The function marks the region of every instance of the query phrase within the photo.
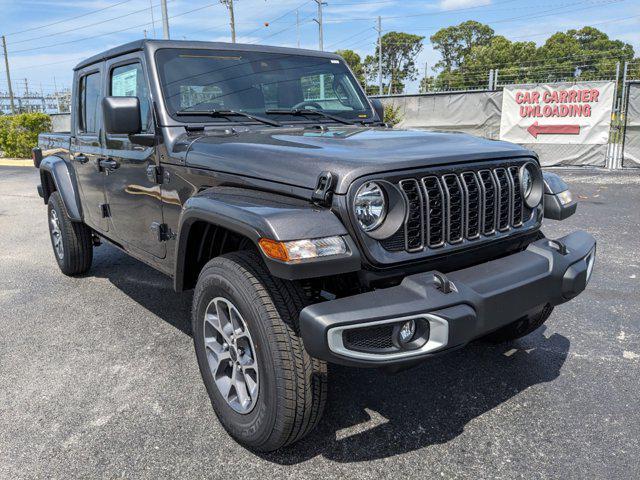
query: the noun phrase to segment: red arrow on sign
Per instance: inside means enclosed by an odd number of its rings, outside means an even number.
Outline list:
[[[549,134],[572,135],[580,135],[580,125],[539,125],[537,121],[530,125],[526,130],[535,138],[541,134]]]

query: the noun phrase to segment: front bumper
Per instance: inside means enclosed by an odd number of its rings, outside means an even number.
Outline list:
[[[548,304],[553,306],[566,302],[584,290],[588,282],[595,257],[596,241],[589,233],[578,231],[555,241],[544,239],[531,243],[524,251],[472,267],[449,273],[445,276],[454,286],[448,294],[440,282],[434,282],[436,272],[427,272],[405,277],[400,285],[308,306],[300,313],[300,329],[305,346],[310,355],[330,362],[356,366],[395,366],[411,363],[456,348],[542,308]],[[355,329],[373,328],[404,321],[409,319],[428,324],[428,341],[416,349],[387,349],[384,353],[348,348],[344,334]]]

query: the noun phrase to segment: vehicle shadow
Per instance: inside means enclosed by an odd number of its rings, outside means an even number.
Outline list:
[[[566,337],[555,333],[547,338],[543,327],[523,339],[509,344],[495,345],[478,342],[444,356],[434,358],[415,368],[393,375],[387,375],[378,370],[348,368],[337,366],[330,368],[330,391],[325,415],[318,428],[302,441],[284,450],[263,456],[266,460],[285,465],[297,464],[319,455],[338,462],[358,462],[384,458],[447,442],[461,434],[468,423],[477,417],[494,409],[533,385],[551,381],[558,377],[568,354],[570,343]]]
[[[558,333],[547,337],[543,326],[525,338],[508,344],[494,345],[478,342],[444,356],[434,358],[415,368],[393,375],[374,369],[357,369],[331,365],[329,369],[330,387],[325,415],[317,429],[300,442],[274,453],[259,455],[265,460],[283,465],[297,464],[319,455],[338,462],[358,462],[389,457],[449,441],[461,434],[468,423],[479,416],[493,410],[495,415],[500,415],[495,409],[531,386],[552,381],[558,377],[569,352],[570,341]],[[191,335],[190,316],[192,293],[175,294],[170,279],[110,246],[104,246],[96,250],[95,261],[89,275],[105,278],[140,305],[187,335]]]

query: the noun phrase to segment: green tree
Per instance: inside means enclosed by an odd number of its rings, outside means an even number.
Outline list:
[[[481,88],[487,85],[488,73],[491,69],[498,70],[500,83],[535,83],[574,79],[578,77],[587,80],[602,78],[613,78],[616,62],[632,61],[634,54],[632,46],[619,40],[612,40],[604,33],[593,27],[585,27],[581,29],[554,33],[540,48],[533,42],[513,42],[505,37],[495,35],[490,27],[474,22],[465,22],[459,25],[442,29],[431,37],[435,49],[441,53],[442,59],[436,65],[434,70],[440,70],[433,84],[434,89],[458,89]]]
[[[403,93],[406,80],[416,80],[418,74],[418,70],[415,63],[416,58],[423,48],[422,41],[425,37],[401,32],[388,32],[382,38],[382,74],[385,81],[384,88],[385,93]],[[376,44],[376,50],[374,55],[367,56],[364,63],[368,76],[372,83],[378,83],[378,60],[379,46]]]
[[[335,53],[341,56],[345,61],[351,69],[356,77],[361,86],[366,89],[366,83],[365,79],[364,66],[361,59],[360,55],[353,51],[354,50],[347,49],[343,50],[337,50]]]
[[[490,27],[476,21],[469,20],[458,25],[444,28],[440,30],[430,37],[434,49],[440,52],[442,58],[435,66],[436,69],[442,69],[449,72],[463,64],[467,56],[475,46],[480,46],[489,44],[494,35],[494,30]]]

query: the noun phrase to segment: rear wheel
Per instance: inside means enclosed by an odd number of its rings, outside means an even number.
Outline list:
[[[271,451],[299,440],[312,430],[320,419],[326,402],[327,382],[326,364],[309,356],[306,352],[300,337],[297,323],[299,312],[305,305],[305,296],[296,284],[272,277],[256,252],[243,251],[220,256],[207,263],[200,274],[194,295],[192,321],[195,350],[202,377],[214,409],[223,426],[241,444],[259,451]]]
[[[51,241],[55,258],[61,271],[66,275],[72,276],[82,274],[89,270],[92,262],[93,248],[91,229],[83,223],[70,221],[59,193],[55,190],[48,199],[48,224]]]
[[[491,342],[500,343],[517,339],[525,336],[542,326],[550,316],[553,311],[554,307],[548,304],[532,314],[525,316],[486,336],[485,339]]]

